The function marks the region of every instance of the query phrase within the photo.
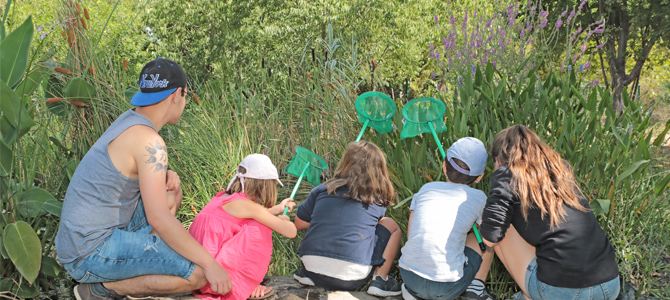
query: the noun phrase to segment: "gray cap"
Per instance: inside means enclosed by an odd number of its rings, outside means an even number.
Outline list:
[[[454,169],[466,175],[473,176],[478,176],[484,173],[488,157],[484,144],[478,139],[471,137],[466,137],[458,140],[450,146],[446,154],[447,159]],[[469,171],[462,168],[455,163],[452,158],[456,158],[464,162],[470,170]]]

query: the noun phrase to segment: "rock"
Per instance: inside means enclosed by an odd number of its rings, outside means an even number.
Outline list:
[[[621,290],[618,297],[617,296],[617,300],[636,300],[636,295],[637,291],[635,287],[632,283],[628,282],[625,282],[621,288]]]

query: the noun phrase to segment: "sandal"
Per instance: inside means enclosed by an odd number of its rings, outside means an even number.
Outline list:
[[[274,288],[262,285],[260,285],[253,291],[255,292],[260,287],[262,287],[266,289],[266,293],[262,296],[256,297],[249,297],[248,300],[257,300],[266,299],[275,294]],[[253,292],[252,295],[254,294]]]

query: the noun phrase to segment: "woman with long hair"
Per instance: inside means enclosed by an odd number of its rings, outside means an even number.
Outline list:
[[[605,233],[599,225],[586,200],[577,184],[570,166],[560,155],[546,144],[531,130],[521,125],[515,125],[498,133],[493,141],[491,155],[494,160],[494,170],[489,196],[482,216],[481,234],[486,244],[493,247],[497,255],[521,289],[512,299],[616,299],[620,289],[619,274],[614,250]]]

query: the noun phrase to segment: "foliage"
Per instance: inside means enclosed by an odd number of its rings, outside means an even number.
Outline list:
[[[55,259],[50,256],[50,248],[53,244],[54,228],[44,228],[45,224],[53,223],[53,219],[59,217],[62,203],[58,201],[47,191],[33,184],[34,172],[26,167],[34,168],[36,164],[28,165],[21,162],[27,154],[21,144],[23,136],[36,124],[31,116],[32,104],[27,96],[37,88],[44,76],[44,71],[38,68],[29,72],[29,50],[34,30],[32,20],[29,16],[23,24],[5,35],[4,20],[0,27],[0,56],[3,67],[0,73],[0,94],[2,99],[0,107],[0,207],[2,211],[0,218],[0,226],[2,230],[0,242],[0,264],[2,275],[0,282],[0,292],[7,293],[23,298],[36,297],[41,285],[48,285],[47,277],[57,277],[61,271]],[[10,0],[5,11],[5,18],[11,4]]]
[[[529,1],[526,5],[521,5],[517,1],[500,10],[482,10],[466,11],[462,19],[454,16],[452,8],[449,17],[440,19],[439,14],[435,14],[435,25],[441,32],[441,46],[430,45],[430,55],[434,60],[435,70],[430,76],[437,81],[437,89],[448,91],[449,87],[456,77],[460,77],[457,84],[462,85],[462,75],[474,76],[476,65],[486,65],[489,61],[509,82],[514,83],[527,76],[536,66],[540,66],[540,71],[557,69],[553,63],[559,64],[559,73],[570,71],[573,67],[581,72],[591,66],[591,57],[584,57],[591,35],[603,32],[604,20],[599,20],[588,26],[578,27],[575,23],[576,17],[582,14],[582,5],[574,9],[568,14],[568,10],[563,11],[555,22],[549,22],[549,12],[542,4]],[[562,53],[557,62],[549,55],[556,52]],[[538,76],[543,74],[536,72]]]
[[[576,176],[596,215],[600,216],[602,223],[615,222],[619,224],[608,233],[615,243],[620,240],[614,232],[630,225],[619,223],[622,219],[635,219],[637,224],[648,217],[640,212],[652,213],[660,207],[665,207],[660,197],[666,186],[669,175],[662,179],[659,173],[650,177],[649,170],[654,161],[650,154],[652,145],[664,138],[665,133],[652,141],[652,133],[647,130],[650,119],[646,111],[635,103],[624,93],[627,109],[618,118],[611,107],[612,95],[603,88],[585,89],[573,70],[562,75],[552,72],[542,82],[533,75],[537,68],[530,70],[528,76],[513,84],[489,62],[483,70],[477,66],[473,76],[463,75],[462,84],[456,91],[440,94],[448,107],[445,116],[449,130],[437,134],[446,147],[461,137],[470,136],[478,138],[489,146],[497,132],[514,124],[523,124],[532,129],[574,167]],[[396,186],[402,200],[396,207],[402,208],[407,207],[412,196],[425,182],[442,179],[437,147],[432,136],[428,135],[412,140],[398,140],[402,124],[397,116],[395,124],[400,128],[390,135],[377,135],[373,140],[388,154],[388,163]],[[408,212],[404,210],[391,210],[395,219],[406,220]],[[489,176],[474,186],[484,190],[490,185]],[[492,174],[492,161],[485,173]],[[618,252],[621,260],[625,262],[627,257]]]
[[[335,35],[344,39],[352,39],[359,42],[361,59],[369,62],[373,60],[385,67],[376,71],[376,77],[370,77],[366,85],[368,90],[379,83],[398,87],[407,79],[416,81],[425,67],[425,49],[432,34],[429,18],[430,11],[443,4],[436,2],[388,1],[306,1],[268,0],[251,2],[190,0],[176,3],[153,2],[142,22],[151,39],[147,48],[155,56],[169,56],[184,65],[190,77],[200,81],[221,76],[226,82],[238,77],[239,70],[260,68],[272,68],[276,75],[283,76],[291,66],[287,62],[294,61],[301,52],[295,50],[296,46],[317,43],[326,39],[329,24],[333,25]],[[329,60],[325,51],[315,51],[311,55],[321,61]]]
[[[493,134],[512,124],[527,124],[572,163],[582,186],[618,251],[622,273],[646,291],[654,293],[653,273],[659,271],[662,238],[670,232],[667,220],[667,169],[656,169],[657,161],[653,156],[656,141],[647,130],[649,114],[626,97],[626,109],[620,118],[613,117],[611,93],[588,82],[578,68],[556,68],[540,61],[551,45],[566,45],[578,25],[561,25],[562,34],[532,33],[554,39],[552,44],[543,39],[517,53],[523,41],[517,26],[528,20],[537,26],[543,22],[524,10],[531,7],[475,1],[471,3],[384,1],[299,2],[295,1],[225,2],[194,0],[177,2],[135,1],[86,1],[92,20],[86,19],[72,1],[57,2],[55,27],[47,32],[46,21],[31,55],[18,87],[2,90],[2,135],[25,133],[0,151],[0,180],[13,179],[13,185],[2,189],[3,220],[25,221],[38,236],[44,257],[52,257],[51,245],[58,219],[48,204],[45,212],[25,203],[8,210],[8,204],[30,199],[33,183],[60,200],[79,159],[117,116],[130,107],[128,102],[142,64],[159,55],[176,59],[189,73],[198,103],[189,103],[178,125],[165,127],[161,133],[170,149],[171,168],[180,174],[185,195],[179,217],[186,226],[215,193],[224,188],[242,157],[255,151],[269,155],[281,171],[292,158],[298,145],[309,149],[323,157],[331,167],[322,174],[329,179],[347,143],[353,141],[362,125],[356,119],[354,100],[364,90],[385,90],[397,102],[396,131],[382,135],[368,129],[363,137],[383,146],[400,203],[387,211],[405,231],[407,226],[407,206],[412,196],[425,182],[443,179],[435,142],[431,135],[400,140],[402,103],[410,99],[403,84],[408,77],[412,98],[435,92],[426,88],[435,60],[428,55],[430,41],[438,41],[452,33],[484,36],[485,21],[491,20],[496,30],[507,29],[510,46],[494,67],[479,60],[462,62],[458,68],[437,67],[436,83],[450,87],[450,93],[443,89],[436,94],[447,104],[447,131],[439,134],[445,147],[461,136],[475,136],[490,144]],[[301,263],[296,253],[300,240],[276,236],[269,275],[288,275]],[[491,272],[490,279],[497,295],[509,295],[515,284],[498,263]],[[44,259],[34,286],[47,289],[44,278],[67,276],[54,260]],[[19,130],[7,125],[17,111],[30,117],[37,125]],[[12,89],[25,105],[5,115],[5,93]],[[1,266],[17,283],[28,285],[6,254]],[[570,61],[587,42],[585,33],[598,29],[598,24],[581,33],[571,52]],[[283,173],[280,197],[288,196],[296,178]],[[9,18],[24,20],[30,10],[13,10]],[[303,183],[295,199],[300,203],[312,185]],[[548,28],[557,26],[550,12],[564,10],[549,7]],[[509,27],[509,10],[518,10],[513,27]],[[569,61],[565,47],[556,46],[562,60]],[[71,105],[69,101],[82,96],[86,106]],[[489,183],[487,178],[474,187],[487,191]],[[453,12],[457,30],[452,30],[447,16]],[[468,10],[467,32],[459,29]],[[24,225],[11,225],[9,231],[26,230]],[[3,280],[0,285],[6,291],[11,280]],[[50,98],[64,98],[61,102],[45,103]],[[440,26],[436,28],[433,13],[437,12]],[[70,75],[56,71],[56,67],[69,70]],[[82,16],[87,21],[87,30],[80,24]],[[665,123],[654,135],[670,126]],[[73,38],[68,42],[70,28]]]
[[[584,14],[578,17],[578,22],[582,24],[589,24],[601,19],[605,20],[606,30],[601,34],[595,36],[596,43],[605,47],[599,51],[599,56],[604,53],[609,69],[610,76],[608,85],[613,91],[613,108],[618,112],[625,109],[622,97],[623,89],[633,83],[638,81],[643,67],[655,45],[666,46],[670,38],[670,12],[666,9],[670,3],[666,0],[634,0],[628,1],[606,0],[583,0],[579,5],[585,7]],[[550,8],[560,9],[576,2],[575,0],[554,0],[546,2]],[[627,62],[631,58],[634,62],[633,68],[628,69]],[[604,79],[607,83],[607,74],[603,72]]]

